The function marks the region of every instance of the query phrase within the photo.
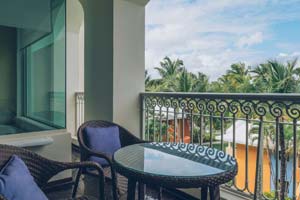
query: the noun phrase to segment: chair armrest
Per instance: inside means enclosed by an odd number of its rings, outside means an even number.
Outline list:
[[[97,163],[89,161],[83,162],[62,162],[52,161],[52,165],[53,163],[57,168],[58,170],[55,172],[58,173],[67,170],[73,169],[77,169],[81,170],[87,168],[92,168],[96,170],[97,170],[99,179],[99,197],[101,200],[104,199],[104,186],[105,182],[104,173],[102,167]],[[7,200],[7,199],[0,194],[0,200]]]
[[[112,156],[101,152],[95,151],[86,146],[87,145],[82,144],[82,145],[84,149],[88,154],[90,156],[94,156],[105,159],[109,164],[111,167],[112,163]],[[82,161],[85,162],[87,161]]]
[[[148,141],[145,141],[141,139],[140,139],[132,134],[127,132],[123,132],[125,133],[122,135],[121,141],[122,147],[125,147],[131,145],[142,143],[146,143]]]
[[[79,169],[94,168],[99,174],[99,176],[103,176],[104,175],[103,168],[98,163],[90,161],[84,161],[82,162],[75,162],[63,163],[64,167],[63,171],[70,169]]]

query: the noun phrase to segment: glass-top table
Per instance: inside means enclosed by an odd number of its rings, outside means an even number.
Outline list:
[[[127,177],[129,181],[128,186],[128,199],[134,199],[135,188],[136,182],[164,187],[179,188],[196,188],[201,187],[201,199],[206,199],[208,188],[210,192],[211,199],[220,199],[220,195],[219,186],[233,179],[237,172],[237,161],[231,156],[226,154],[222,151],[195,144],[173,143],[144,143],[132,145],[122,148],[115,153],[113,159],[114,166],[117,172]]]

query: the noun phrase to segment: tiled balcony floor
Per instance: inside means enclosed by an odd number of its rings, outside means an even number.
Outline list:
[[[86,196],[90,199],[95,200],[97,199],[97,180],[94,178],[89,176],[85,177],[83,176],[82,181],[81,179],[78,191],[78,195],[81,196],[84,194]],[[52,200],[63,200],[70,198],[71,196],[72,189],[71,188],[60,191],[56,191],[49,194],[48,195],[49,199]],[[157,199],[157,191],[148,187],[147,186],[146,195],[146,200],[153,200]],[[112,199],[111,190],[111,186],[110,182],[107,182],[105,186],[105,191],[107,200],[111,200]],[[163,193],[163,200],[181,200],[169,194]],[[77,153],[73,153],[73,160],[77,161],[79,160],[79,156]],[[125,194],[121,196],[120,200],[126,199],[127,198],[126,194]]]

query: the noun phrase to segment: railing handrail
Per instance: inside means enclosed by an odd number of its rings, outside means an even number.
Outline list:
[[[168,97],[174,97],[195,98],[201,98],[203,99],[208,98],[213,99],[211,98],[220,99],[234,99],[253,100],[268,101],[270,100],[279,101],[300,102],[300,94],[298,93],[215,93],[201,92],[197,93],[191,92],[141,92],[140,94],[142,97],[147,96]]]
[[[77,139],[77,137],[76,133],[79,127],[84,121],[84,115],[85,99],[85,93],[82,91],[79,91],[75,92],[75,131],[72,136],[73,138]]]

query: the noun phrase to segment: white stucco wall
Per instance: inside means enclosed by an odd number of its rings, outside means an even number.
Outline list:
[[[94,120],[98,119],[103,120],[113,121],[125,127],[138,136],[140,136],[140,126],[139,103],[138,99],[139,93],[144,91],[144,77],[145,61],[144,57],[145,47],[145,5],[135,1],[127,0],[110,0],[94,1],[80,0],[84,8],[85,14],[85,111],[85,120]]]
[[[75,92],[83,92],[84,86],[84,14],[82,6],[78,0],[67,0],[67,62],[67,88],[66,92],[67,114],[67,122],[66,126],[68,131],[72,134],[73,137],[76,137],[76,129],[75,125],[76,119],[76,111]]]
[[[53,141],[47,145],[35,146],[28,147],[26,148],[37,153],[49,159],[65,162],[70,162],[72,158],[71,155],[71,138],[69,133],[68,133],[64,130],[59,130],[55,131],[46,131],[29,133],[19,134],[8,135],[4,136],[0,136],[0,144],[9,144],[13,141],[14,145],[18,143],[19,142],[21,143],[26,142],[34,144],[35,140],[41,138],[46,139],[44,138],[49,138]],[[58,179],[71,177],[71,171],[69,171],[61,174],[60,175],[55,177],[55,179]]]
[[[113,93],[113,20],[113,0],[103,0],[99,1],[95,0],[92,1],[88,0],[80,0],[84,8],[85,34],[85,44],[84,81],[85,103],[85,120],[94,120],[99,119],[112,121]]]
[[[83,93],[84,89],[84,21],[82,18],[82,23],[79,30],[78,41],[79,42],[78,45],[78,68],[79,72],[78,81],[78,89],[79,93],[81,90]]]
[[[139,104],[139,93],[145,91],[144,84],[145,56],[145,9],[144,5],[122,0],[114,0],[114,64],[113,77],[114,81],[113,94],[113,121],[121,124],[138,136],[140,136],[140,132],[139,128],[140,123]]]

